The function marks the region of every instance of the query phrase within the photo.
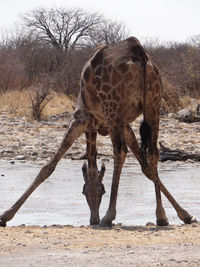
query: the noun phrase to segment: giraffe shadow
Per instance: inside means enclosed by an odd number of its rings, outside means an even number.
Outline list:
[[[120,229],[122,230],[129,231],[133,231],[144,232],[149,231],[147,232],[151,231],[154,232],[154,231],[158,232],[156,231],[171,231],[175,229],[175,227],[171,226],[158,226],[154,225],[156,226],[121,226]]]
[[[111,227],[107,227],[109,226],[104,227],[99,225],[95,225],[90,227],[95,230],[113,230],[120,231],[120,230],[136,232],[146,232],[153,231],[151,232],[166,231],[172,231],[176,229],[176,226],[168,225],[170,226],[155,226],[157,225],[151,226],[136,226],[114,225]]]

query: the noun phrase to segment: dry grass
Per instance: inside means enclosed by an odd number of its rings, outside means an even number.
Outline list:
[[[24,91],[20,91],[16,90],[16,91],[7,92],[3,94],[0,95],[0,113],[5,112],[11,115],[20,116],[18,117],[23,117],[23,116],[30,120],[31,118],[32,111],[31,110],[31,102],[30,95],[28,90]],[[58,94],[54,92],[52,92],[53,97],[51,101],[48,103],[44,109],[42,116],[45,118],[53,114],[59,114],[65,111],[67,111],[71,113],[73,111],[74,101],[73,99],[65,95],[60,93]]]
[[[165,80],[163,80],[163,86],[164,88],[162,96],[161,105],[163,110],[167,113],[174,113],[183,108],[183,106],[182,101],[181,101],[176,89],[172,84]]]
[[[190,96],[186,95],[187,96],[183,96],[181,99],[182,104],[183,102],[183,107],[185,108],[189,106],[191,104],[192,100]]]
[[[32,120],[32,114],[31,105],[30,92],[27,90],[22,91],[14,90],[16,91],[7,92],[3,94],[0,94],[0,113],[5,112],[11,115],[21,117],[25,117],[29,120]],[[49,103],[45,107],[42,114],[42,118],[46,119],[51,115],[56,114],[60,114],[65,111],[72,113],[75,105],[75,99],[74,99],[63,94],[52,91],[51,93],[53,96]],[[162,102],[162,106],[166,112],[175,112],[179,109],[189,107],[195,101],[191,97],[187,96],[180,98],[174,92],[174,90],[167,90],[167,94],[163,96]],[[197,106],[196,102],[195,103]]]
[[[72,98],[60,93],[58,94],[54,92],[52,92],[53,96],[52,100],[45,106],[44,110],[44,114],[47,116],[55,114],[60,114],[65,111],[67,111],[71,113],[73,112],[73,106],[75,105],[74,100]]]
[[[30,115],[30,107],[31,107],[30,103],[30,99],[29,95],[27,91],[12,91],[10,92],[2,93],[0,97],[0,112],[4,111],[7,113],[11,114],[15,114],[18,116],[26,116]]]

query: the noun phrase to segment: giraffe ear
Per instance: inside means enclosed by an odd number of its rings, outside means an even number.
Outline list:
[[[100,182],[102,182],[105,172],[106,168],[104,162],[103,162],[101,166],[101,169],[98,176]]]
[[[87,182],[87,171],[88,167],[87,169],[87,164],[85,161],[82,167],[82,171],[85,182]]]

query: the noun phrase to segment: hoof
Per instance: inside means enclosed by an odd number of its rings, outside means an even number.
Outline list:
[[[186,217],[184,220],[184,223],[187,224],[197,223],[198,222],[195,217],[191,216],[188,216],[190,217]]]
[[[0,226],[2,227],[6,227],[6,222],[2,221],[2,219],[0,219]]]
[[[100,225],[102,227],[112,227],[112,220],[106,219],[105,217],[101,220]]]
[[[159,226],[168,226],[169,224],[168,220],[166,219],[157,219],[156,224]]]
[[[100,221],[100,220],[91,221],[90,219],[90,223],[91,227],[93,225],[99,225]]]

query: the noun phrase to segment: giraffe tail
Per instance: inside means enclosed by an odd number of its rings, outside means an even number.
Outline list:
[[[147,151],[150,145],[151,139],[151,128],[149,124],[144,119],[143,122],[141,124],[140,128],[141,144],[141,149],[142,153],[145,158],[147,157]]]
[[[141,80],[141,88],[143,88],[143,111],[144,117],[142,122],[140,126],[141,145],[141,149],[142,153],[145,158],[147,157],[147,151],[149,148],[151,140],[152,132],[151,127],[145,118],[146,116],[146,96],[147,92],[146,81],[146,68],[148,60],[148,57],[142,45],[140,45],[138,51],[139,49],[138,55],[139,53],[140,62],[142,69],[142,76],[143,76]]]

